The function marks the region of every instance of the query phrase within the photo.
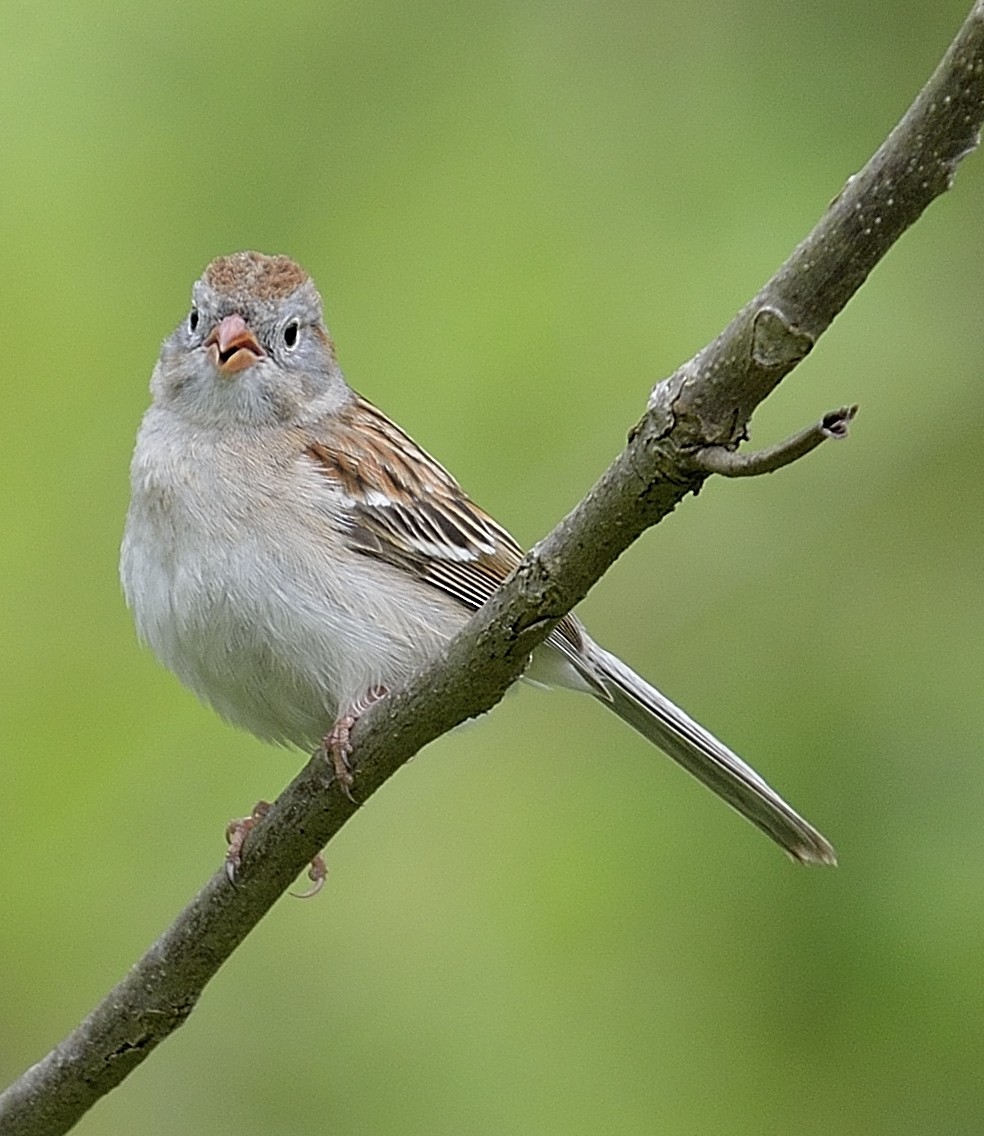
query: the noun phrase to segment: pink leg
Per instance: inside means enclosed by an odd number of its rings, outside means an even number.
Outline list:
[[[353,749],[350,737],[353,728],[363,713],[388,692],[381,686],[375,686],[370,688],[338,717],[323,741],[322,747],[326,758],[331,761],[334,778],[350,801],[357,803],[350,792],[354,781],[352,766],[350,760]]]

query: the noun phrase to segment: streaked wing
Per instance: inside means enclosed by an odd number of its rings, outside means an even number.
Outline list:
[[[470,499],[450,474],[403,431],[372,405],[358,397],[307,446],[307,453],[329,479],[338,485],[352,504],[348,539],[353,549],[400,568],[452,596],[469,609],[479,608],[523,558],[522,550],[509,533]],[[567,615],[547,640],[574,661],[580,653],[582,640],[577,620]]]

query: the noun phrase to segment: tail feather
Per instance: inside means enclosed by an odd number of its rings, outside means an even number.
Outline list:
[[[592,666],[587,676],[604,687],[604,693],[596,690],[596,697],[645,737],[655,744],[746,818],[773,839],[794,859],[803,863],[836,864],[836,854],[831,844],[793,809],[746,763],[612,654],[592,643],[585,653]]]

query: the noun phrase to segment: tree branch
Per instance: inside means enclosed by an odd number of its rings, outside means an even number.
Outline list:
[[[514,574],[441,653],[406,686],[369,709],[354,731],[358,769],[353,793],[363,802],[420,748],[455,725],[492,707],[522,671],[530,653],[637,537],[667,514],[711,473],[764,473],[802,455],[848,423],[849,412],[750,459],[733,453],[755,408],[805,355],[901,233],[951,184],[958,162],[976,147],[984,112],[984,0],[978,0],[934,75],[877,153],[845,186],[808,237],[716,339],[653,390],[645,416],[631,432],[627,446],[580,504],[528,554]],[[302,770],[248,837],[236,885],[220,869],[163,935],[74,1032],[0,1095],[0,1130],[7,1136],[54,1136],[69,1130],[88,1108],[123,1079],[190,1014],[207,982],[299,873],[356,810],[354,804],[327,783],[326,765],[317,755]]]
[[[786,440],[764,450],[747,453],[739,453],[721,446],[712,446],[698,451],[693,460],[694,468],[708,474],[717,474],[732,478],[754,476],[774,472],[806,455],[826,440],[846,438],[849,425],[859,409],[856,405],[829,412],[822,419]]]

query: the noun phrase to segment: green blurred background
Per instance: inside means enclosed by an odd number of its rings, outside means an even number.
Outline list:
[[[5,4],[0,58],[0,264],[2,268],[2,740],[0,1072],[5,1083],[59,1040],[125,971],[222,859],[224,823],[280,789],[301,761],[224,726],[137,646],[115,576],[130,451],[160,339],[185,315],[191,283],[211,256],[245,247],[294,254],[319,282],[348,377],[438,456],[525,543],[540,537],[587,488],[621,445],[652,384],[706,342],[782,260],[908,105],[965,15],[969,0],[930,3],[628,0],[387,3],[81,3]],[[803,870],[590,700],[523,689],[480,724],[442,739],[397,776],[331,844],[329,885],[314,903],[281,902],[214,981],[188,1025],[78,1126],[84,1136],[234,1134],[981,1133],[984,1110],[984,779],[981,650],[984,166],[975,156],[753,423],[753,442],[768,444],[845,401],[863,406],[852,436],[778,475],[748,483],[714,482],[629,552],[582,606],[593,631],[761,768],[839,847],[839,870]]]

